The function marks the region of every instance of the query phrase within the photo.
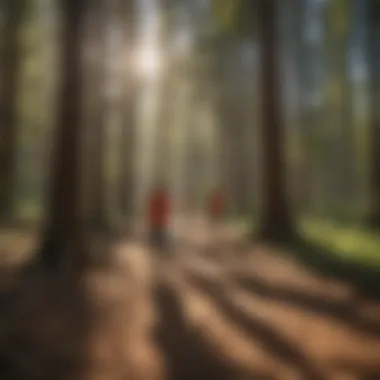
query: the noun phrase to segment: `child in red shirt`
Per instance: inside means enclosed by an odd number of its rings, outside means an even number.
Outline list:
[[[149,203],[149,216],[148,214],[149,222],[149,227],[151,236],[151,240],[154,246],[161,249],[165,247],[167,243],[168,226],[170,218],[170,204],[169,199],[163,187],[157,187],[153,192],[150,198]]]

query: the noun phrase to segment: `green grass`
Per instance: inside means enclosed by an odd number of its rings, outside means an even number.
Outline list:
[[[300,231],[304,237],[312,243],[316,243],[335,255],[337,259],[355,264],[363,264],[378,267],[380,270],[380,234],[358,227],[347,226],[322,219],[308,219],[301,222]]]
[[[338,222],[322,218],[309,218],[304,218],[298,224],[300,234],[310,243],[325,249],[332,256],[331,259],[336,260],[342,263],[355,264],[363,265],[380,268],[380,234],[362,227]],[[246,218],[232,218],[227,221],[232,226],[243,226],[247,230],[254,230],[258,227],[257,221],[253,222]]]

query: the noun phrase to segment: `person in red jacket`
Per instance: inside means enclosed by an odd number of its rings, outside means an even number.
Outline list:
[[[222,190],[220,189],[215,189],[211,194],[209,201],[208,210],[211,221],[216,222],[220,220],[225,210],[226,203],[226,199],[224,194]]]
[[[170,205],[169,198],[163,186],[157,186],[152,193],[149,202],[149,213],[148,217],[149,221],[150,238],[154,246],[160,249],[165,248],[168,238],[168,229],[170,218]]]

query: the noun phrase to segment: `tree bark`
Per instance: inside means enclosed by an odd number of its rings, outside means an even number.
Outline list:
[[[47,223],[44,232],[42,245],[40,251],[40,258],[44,267],[49,268],[58,268],[63,262],[63,258],[67,259],[68,264],[78,268],[84,265],[86,260],[83,205],[84,191],[84,184],[82,180],[81,154],[82,148],[82,102],[83,90],[82,33],[84,25],[84,16],[86,9],[86,0],[60,0],[59,4],[62,10],[61,61],[61,80],[58,99],[59,99],[57,122],[52,157],[51,187],[48,196]]]
[[[286,167],[284,149],[284,124],[281,113],[281,81],[279,75],[279,52],[277,28],[277,22],[278,0],[262,0],[258,1],[259,11],[260,32],[261,44],[261,89],[262,111],[261,150],[262,200],[262,212],[260,237],[272,240],[287,238],[293,233],[293,223],[288,206],[285,176]]]
[[[5,24],[3,32],[6,37],[2,39],[2,66],[0,69],[0,81],[1,85],[0,102],[0,220],[5,221],[11,219],[13,213],[14,203],[14,185],[16,166],[16,156],[17,116],[17,104],[20,76],[22,44],[21,41],[21,29],[26,5],[25,0],[13,0],[6,6],[5,13]]]
[[[310,57],[313,48],[307,39],[306,27],[308,19],[307,13],[309,2],[303,2],[294,6],[297,8],[294,11],[295,15],[294,26],[295,33],[294,37],[296,45],[297,61],[297,83],[298,97],[299,127],[300,170],[297,183],[297,193],[298,201],[302,213],[310,213],[312,210],[312,178],[315,173],[313,173],[314,151],[312,147],[313,142],[311,137],[315,127],[311,108],[307,101],[309,94],[313,89],[311,87],[311,77],[314,73],[310,69]]]
[[[107,77],[107,64],[106,60],[107,54],[107,22],[108,18],[106,0],[97,0],[93,5],[91,12],[90,32],[92,36],[90,42],[94,50],[94,55],[89,63],[91,75],[90,82],[91,93],[88,94],[90,101],[88,125],[89,153],[89,163],[88,167],[90,174],[89,179],[91,183],[89,223],[94,230],[104,230],[107,226],[107,204],[106,200],[107,190],[106,165],[106,137],[107,99],[105,94]]]

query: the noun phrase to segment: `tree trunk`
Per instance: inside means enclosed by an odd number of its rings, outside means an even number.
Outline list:
[[[231,41],[218,42],[214,47],[212,62],[212,70],[209,74],[213,81],[215,100],[214,106],[217,117],[217,121],[219,125],[219,132],[218,139],[220,146],[219,150],[220,170],[219,176],[220,180],[219,186],[228,194],[228,212],[235,213],[238,207],[236,201],[237,195],[236,182],[235,184],[236,177],[234,171],[234,149],[232,141],[235,136],[236,139],[235,126],[236,128],[233,112],[232,97],[229,91],[229,83],[227,83],[228,75],[228,67],[233,54]]]
[[[194,61],[188,63],[187,72],[187,90],[186,105],[184,113],[184,134],[185,134],[183,147],[184,151],[182,183],[184,194],[183,194],[185,206],[188,211],[193,212],[196,204],[198,180],[198,168],[196,167],[197,155],[196,136],[194,132],[196,121],[195,115],[197,114],[199,105],[199,70],[195,65]]]
[[[297,59],[297,82],[298,98],[299,102],[298,107],[299,116],[298,123],[299,130],[300,170],[297,183],[297,195],[301,212],[306,214],[312,212],[312,178],[315,173],[313,173],[313,160],[315,159],[312,147],[313,142],[311,138],[312,132],[314,130],[312,110],[308,103],[308,99],[312,90],[312,82],[311,78],[314,73],[310,70],[311,63],[309,58],[312,53],[313,48],[307,38],[306,28],[309,18],[307,14],[309,2],[303,2],[300,4],[295,5],[295,18],[294,23]]]
[[[94,54],[89,62],[91,75],[90,80],[90,93],[88,94],[90,101],[88,125],[87,124],[89,145],[88,158],[89,180],[91,184],[89,222],[92,228],[96,230],[104,230],[107,226],[107,216],[106,187],[107,183],[106,172],[106,136],[107,100],[105,92],[106,88],[107,74],[107,30],[108,10],[105,0],[97,0],[91,10],[90,29],[91,39],[90,43]]]
[[[368,58],[370,73],[371,108],[370,131],[369,142],[370,140],[370,171],[369,178],[370,186],[368,218],[369,225],[373,228],[380,229],[380,111],[379,107],[380,101],[380,73],[379,69],[380,65],[380,3],[376,0],[372,0],[369,9],[369,22],[370,28],[369,33]]]
[[[51,185],[49,194],[47,216],[47,222],[40,251],[40,258],[44,267],[49,268],[56,268],[60,266],[64,257],[67,258],[68,264],[76,267],[81,266],[85,263],[86,256],[85,247],[84,222],[83,202],[84,194],[81,165],[82,152],[82,126],[81,122],[83,93],[82,34],[84,23],[84,14],[86,10],[86,0],[60,0],[59,4],[62,10],[61,61],[61,80],[59,94],[59,104],[52,161]]]
[[[120,143],[121,143],[120,162],[121,169],[120,184],[120,204],[122,215],[128,219],[132,218],[133,210],[134,188],[134,174],[136,134],[137,134],[136,127],[137,110],[139,93],[137,88],[137,84],[132,82],[136,79],[132,78],[129,82],[128,93],[125,95],[123,104],[125,108],[123,112],[123,118]]]
[[[0,220],[5,221],[11,219],[13,213],[14,201],[13,197],[14,193],[13,189],[15,177],[16,163],[16,149],[17,105],[20,75],[21,56],[21,30],[23,18],[25,11],[25,0],[13,0],[6,6],[5,15],[5,24],[3,32],[6,37],[2,39],[2,52],[0,74],[0,82],[1,86],[0,101]]]
[[[119,198],[122,216],[131,220],[133,211],[134,179],[135,152],[137,120],[137,112],[140,88],[134,72],[133,60],[129,59],[130,64],[127,68],[126,79],[123,90],[122,119],[120,162],[121,173],[120,180]],[[123,11],[123,21],[125,25],[124,45],[127,52],[127,57],[132,57],[136,49],[137,27],[137,2],[132,0],[125,3]]]
[[[277,22],[278,0],[259,0],[259,14],[261,46],[261,95],[262,105],[261,154],[262,198],[263,204],[260,236],[265,239],[281,239],[289,237],[293,232],[293,222],[291,218],[287,201],[285,174],[284,127],[281,112],[281,81],[279,75],[279,61],[280,63],[277,28]]]

